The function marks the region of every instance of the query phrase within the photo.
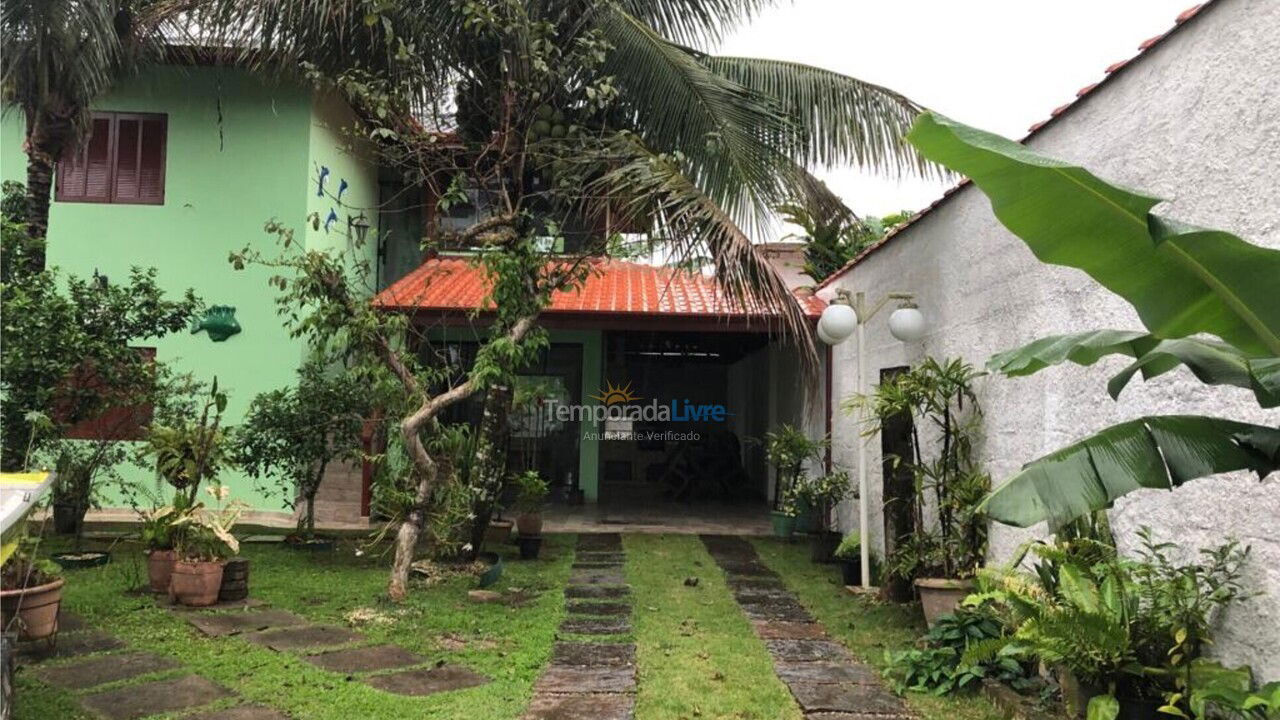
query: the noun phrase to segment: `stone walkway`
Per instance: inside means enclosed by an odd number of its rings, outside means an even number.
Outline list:
[[[298,654],[304,661],[324,670],[354,677],[360,682],[382,691],[405,696],[422,696],[488,684],[489,679],[463,666],[443,663],[428,665],[428,660],[396,645],[366,645],[367,638],[359,633],[340,626],[311,624],[304,618],[282,610],[249,610],[190,614],[186,621],[208,637],[239,636],[246,641],[278,652]]]
[[[624,556],[620,534],[580,534],[569,584],[565,589],[567,616],[559,630],[559,637],[580,636],[582,640],[561,640],[555,643],[550,663],[535,685],[533,698],[524,716],[525,720],[631,720],[634,716],[636,679],[635,644],[620,641],[631,633],[631,595],[623,573]]]
[[[843,645],[829,638],[822,625],[815,621],[777,574],[763,564],[749,541],[737,536],[703,535],[700,539],[717,564],[726,572],[728,584],[744,614],[748,617],[771,655],[776,673],[793,695],[807,720],[883,720],[913,717],[903,701],[885,687],[874,669],[856,660]]]

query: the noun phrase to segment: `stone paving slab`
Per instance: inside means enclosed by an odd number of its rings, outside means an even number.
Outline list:
[[[756,561],[726,561],[719,564],[730,577],[778,577],[776,573],[761,563]]]
[[[47,659],[73,657],[93,653],[119,649],[124,647],[124,643],[117,638],[103,631],[90,629],[64,635],[59,634],[52,649],[47,641],[42,640],[20,643],[16,654],[26,662],[40,662]]]
[[[560,633],[587,635],[612,635],[627,634],[631,632],[631,625],[628,619],[621,617],[571,617],[565,619],[559,627]]]
[[[363,640],[364,636],[348,629],[336,626],[318,625],[308,625],[295,627],[270,630],[243,635],[245,640],[278,651],[291,651],[336,646]]]
[[[778,661],[774,664],[775,673],[788,685],[794,683],[827,684],[848,683],[874,685],[880,683],[878,673],[870,667],[860,663],[834,662],[819,661],[815,662],[802,662]]]
[[[222,710],[183,716],[181,720],[290,720],[289,716],[271,708],[259,705],[243,705]]]
[[[199,676],[191,675],[180,678],[133,685],[84,697],[81,701],[82,707],[109,720],[126,720],[206,705],[233,695],[230,691]]]
[[[631,608],[629,604],[621,603],[595,602],[587,601],[571,601],[566,604],[566,611],[570,614],[615,616],[630,615]]]
[[[427,669],[418,669],[367,677],[362,681],[370,686],[394,694],[408,696],[422,696],[474,687],[489,683],[490,679],[463,666],[447,664]]]
[[[776,661],[797,662],[812,662],[821,661],[844,662],[852,662],[852,658],[844,646],[836,642],[828,640],[793,639],[773,639],[764,641],[770,653]]]
[[[625,553],[618,551],[579,551],[575,553],[575,560],[582,562],[609,562],[622,563],[625,559]]]
[[[209,606],[194,607],[175,603],[166,596],[162,595],[156,598],[157,605],[168,610],[178,612],[213,612],[238,610],[243,611],[270,606],[267,602],[256,598],[246,598],[234,601],[222,601]]]
[[[875,715],[903,715],[908,714],[907,708],[902,700],[885,689],[871,685],[794,683],[788,686],[805,713],[822,712],[833,712],[856,713]]]
[[[780,577],[775,576],[749,577],[728,577],[726,581],[729,588],[735,593],[742,592],[781,590],[787,589]]]
[[[771,620],[791,622],[810,622],[814,619],[796,599],[779,597],[757,602],[743,602],[739,605],[748,618],[753,621],[762,620],[767,621]]]
[[[634,697],[624,694],[614,695],[592,694],[582,695],[535,695],[523,716],[523,720],[634,720]]]
[[[772,639],[828,639],[827,633],[821,624],[811,621],[806,622],[774,621],[760,620],[752,623],[758,637],[765,640]]]
[[[739,603],[754,603],[767,602],[780,599],[794,600],[795,596],[791,591],[781,584],[774,585],[761,585],[745,587],[732,590],[735,600]]]
[[[345,673],[370,672],[406,667],[425,663],[426,659],[396,645],[378,645],[367,647],[346,649],[305,656],[302,659],[320,668],[334,672]]]
[[[635,661],[635,645],[630,643],[588,643],[558,642],[554,645],[550,665],[555,666],[603,667],[622,667],[633,666]]]
[[[191,614],[186,621],[208,637],[219,637],[274,628],[298,626],[307,624],[307,620],[290,612],[279,610],[264,610],[258,611]]]
[[[535,693],[552,693],[567,694],[590,693],[630,693],[636,690],[636,675],[634,667],[580,667],[561,665],[552,665],[547,668],[535,685]]]
[[[805,720],[914,720],[916,716],[905,711],[903,713],[887,714],[856,712],[852,713],[840,712],[820,712],[808,713],[804,715]]]
[[[35,674],[44,683],[70,690],[81,690],[146,674],[177,668],[181,664],[170,658],[144,652],[134,652],[96,657],[56,667],[37,670]]]
[[[573,599],[613,599],[625,597],[630,594],[630,589],[627,585],[614,587],[591,585],[571,585],[565,588],[565,597]]]
[[[620,567],[615,569],[593,570],[574,570],[570,576],[569,583],[574,584],[605,585],[623,585],[627,583]]]
[[[574,570],[599,570],[620,569],[623,564],[615,561],[587,561],[583,562],[574,562],[570,568]]]

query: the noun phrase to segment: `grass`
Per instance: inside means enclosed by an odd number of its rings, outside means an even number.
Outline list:
[[[493,679],[485,686],[419,698],[394,696],[309,665],[293,654],[273,652],[236,638],[205,638],[183,620],[183,615],[157,608],[149,597],[126,594],[125,589],[145,582],[145,567],[138,551],[116,549],[111,566],[68,572],[63,607],[124,640],[130,650],[148,650],[181,660],[183,669],[140,679],[157,679],[195,672],[232,690],[247,700],[274,707],[300,720],[347,720],[351,718],[514,719],[521,714],[531,695],[531,686],[548,660],[556,628],[564,614],[563,588],[572,558],[572,536],[547,537],[539,562],[514,561],[514,550],[507,552],[506,571],[497,589],[516,587],[539,594],[523,607],[472,603],[465,597],[475,578],[458,576],[428,589],[416,589],[402,607],[383,602],[387,559],[356,556],[349,545],[331,553],[304,553],[277,546],[245,545],[243,555],[251,559],[251,595],[316,622],[346,625],[345,614],[368,607],[386,616],[386,622],[359,625],[370,643],[394,643],[428,658],[462,664]],[[24,667],[17,674],[16,720],[87,720],[76,704],[77,695],[44,685]]]
[[[624,538],[627,555],[626,575],[633,588],[635,633],[639,684],[636,708],[636,720],[798,720],[801,715],[788,690],[774,673],[769,656],[725,584],[723,575],[696,536],[630,535]],[[696,587],[687,587],[683,581],[691,575],[700,578]]]
[[[883,670],[885,651],[907,650],[926,628],[918,605],[901,605],[881,603],[873,599],[852,596],[842,588],[838,566],[814,564],[809,560],[809,546],[802,542],[788,543],[773,539],[755,539],[757,550],[768,566],[780,574],[788,586],[817,620],[864,662]],[[979,694],[938,697],[919,693],[908,693],[905,700],[926,720],[1000,720],[1003,716],[991,703]]]

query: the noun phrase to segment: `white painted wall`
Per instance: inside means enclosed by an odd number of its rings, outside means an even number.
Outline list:
[[[1273,0],[1220,0],[1027,142],[1037,151],[1083,164],[1103,177],[1171,200],[1158,211],[1183,221],[1230,230],[1255,243],[1280,248],[1280,3]],[[1000,226],[982,192],[968,186],[909,228],[820,294],[829,298],[835,288],[865,291],[872,301],[891,291],[914,291],[931,327],[924,341],[907,347],[887,334],[887,309],[867,327],[868,378],[877,378],[880,368],[917,363],[923,356],[962,356],[979,366],[992,354],[1044,335],[1107,327],[1141,329],[1133,309],[1076,270],[1041,265],[1023,243]],[[1259,411],[1248,391],[1205,387],[1181,370],[1149,383],[1135,382],[1116,403],[1105,394],[1105,380],[1124,363],[1118,359],[1089,369],[1063,365],[1024,379],[984,378],[977,384],[986,415],[978,454],[998,483],[1024,463],[1111,424],[1152,413],[1201,413],[1278,424],[1280,413]],[[1280,477],[1259,481],[1253,477],[1223,477],[1196,481],[1174,492],[1145,491],[1123,498],[1111,514],[1123,550],[1134,547],[1136,527],[1152,525],[1157,539],[1178,543],[1189,560],[1198,549],[1235,537],[1254,548],[1245,583],[1262,594],[1234,608],[1221,622],[1215,651],[1226,663],[1250,663],[1261,678],[1280,679]],[[854,468],[861,439],[854,421],[836,412],[834,431],[836,462]],[[852,342],[835,348],[834,394],[837,402],[854,388],[855,350]],[[992,560],[1002,560],[1031,533],[997,525],[992,532]],[[881,483],[878,439],[869,446],[873,508],[878,507]],[[882,545],[882,519],[873,517],[871,535]],[[845,508],[845,528],[856,524],[856,510]]]

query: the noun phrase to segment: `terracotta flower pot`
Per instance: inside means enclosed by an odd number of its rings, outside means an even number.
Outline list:
[[[510,543],[513,524],[511,520],[491,520],[485,534],[485,542],[487,547],[495,547],[501,545],[505,545]]]
[[[164,593],[168,591],[176,555],[173,550],[151,550],[148,556],[148,567],[150,590],[154,593]]]
[[[932,628],[938,617],[952,613],[958,608],[962,600],[974,590],[973,580],[965,580],[938,578],[921,578],[914,581],[920,593],[921,602],[927,626]]]
[[[3,617],[3,627],[8,627],[10,618],[17,616],[19,628],[19,639],[24,640],[36,640],[49,637],[57,631],[58,617],[64,579],[58,578],[35,587],[7,589],[0,591],[0,613]]]
[[[198,561],[178,560],[174,562],[169,591],[170,596],[175,602],[189,606],[200,607],[212,605],[217,602],[221,583],[224,563],[220,561]]]
[[[538,537],[541,535],[543,526],[543,518],[540,512],[522,513],[516,517],[516,526],[519,536],[524,537]]]

